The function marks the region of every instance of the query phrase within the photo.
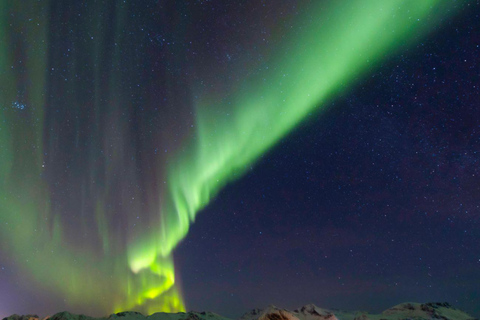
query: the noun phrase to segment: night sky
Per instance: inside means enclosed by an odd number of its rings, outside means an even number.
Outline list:
[[[235,318],[252,308],[273,304],[292,309],[311,302],[322,307],[378,312],[401,302],[447,301],[479,318],[480,314],[480,33],[480,1],[400,0],[163,1],[21,1],[0,1],[0,318],[14,313],[47,315],[64,310],[91,315],[103,315],[128,309],[150,313],[158,311],[208,310]]]

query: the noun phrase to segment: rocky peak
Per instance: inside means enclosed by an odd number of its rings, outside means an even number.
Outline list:
[[[338,320],[336,316],[331,312],[327,310],[320,308],[313,304],[308,304],[296,310],[294,310],[300,320],[324,320],[322,319]]]
[[[20,315],[14,314],[8,317],[3,318],[3,320],[39,320],[39,319],[38,315]]]

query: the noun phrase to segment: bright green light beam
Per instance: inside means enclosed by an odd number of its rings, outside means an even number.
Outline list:
[[[157,311],[177,312],[185,310],[181,294],[175,284],[175,274],[172,256],[156,260],[147,269],[135,273],[130,270],[124,246],[118,245],[126,239],[113,235],[111,221],[107,220],[106,209],[109,203],[105,195],[113,185],[109,184],[97,194],[97,207],[91,214],[96,217],[97,226],[93,225],[86,226],[89,235],[81,243],[73,244],[69,235],[69,230],[61,216],[52,212],[49,186],[44,178],[44,156],[45,148],[44,144],[45,116],[48,81],[48,50],[57,44],[47,35],[51,16],[49,1],[0,1],[0,249],[3,258],[13,257],[18,284],[26,290],[39,290],[54,301],[64,300],[72,311],[82,313],[84,309],[101,314],[114,311],[137,310],[149,313]],[[102,3],[97,3],[97,7],[91,10],[92,19],[104,19],[98,12],[102,12]],[[90,50],[79,51],[83,57],[93,55],[98,48],[94,47]],[[13,107],[18,99],[27,106],[21,109]],[[96,242],[94,232],[98,232],[100,241]],[[120,54],[117,50],[114,57],[120,60]],[[107,34],[96,28],[97,34]],[[72,93],[76,88],[72,81]],[[109,75],[117,79],[116,73]],[[111,102],[116,99],[112,93]],[[76,29],[83,26],[79,22]],[[120,37],[118,29],[115,34]],[[98,46],[104,44],[99,40]]]
[[[241,177],[253,163],[293,129],[311,112],[323,108],[326,101],[346,87],[350,86],[390,54],[419,34],[425,34],[449,13],[451,2],[435,0],[339,0],[331,1],[327,7],[323,1],[317,1],[297,22],[297,26],[275,50],[277,54],[254,75],[247,78],[233,90],[221,96],[210,92],[198,92],[196,134],[185,149],[170,161],[168,169],[168,193],[161,209],[160,234],[152,234],[132,244],[129,251],[129,261],[132,268],[138,270],[147,266],[158,256],[168,256],[180,241],[186,236],[190,224],[201,209],[228,183]],[[215,87],[215,83],[207,83],[203,88]]]
[[[228,183],[241,177],[255,161],[298,125],[310,112],[322,109],[328,99],[352,84],[391,53],[410,41],[417,40],[416,33],[426,34],[441,19],[446,17],[454,2],[444,0],[337,0],[328,2],[318,1],[306,8],[285,38],[268,49],[276,53],[251,76],[229,86],[234,89],[221,94],[197,89],[197,130],[194,137],[184,146],[183,150],[170,159],[167,168],[161,167],[160,172],[167,172],[167,189],[161,196],[158,225],[139,226],[126,254],[113,234],[102,211],[106,201],[99,195],[100,203],[96,213],[98,228],[91,227],[100,233],[103,255],[96,252],[89,243],[75,248],[67,243],[68,229],[51,213],[48,186],[42,178],[45,85],[48,46],[37,39],[47,39],[47,21],[41,21],[39,29],[33,23],[24,28],[20,14],[26,10],[39,11],[42,7],[18,5],[14,2],[0,2],[0,124],[0,248],[14,255],[22,273],[31,277],[47,291],[64,297],[77,308],[88,307],[100,311],[134,309],[150,312],[184,310],[183,302],[176,283],[172,251],[186,235],[190,224],[201,209]],[[13,70],[14,52],[8,44],[24,32],[29,35],[29,46],[25,46],[26,68],[30,83],[25,98],[30,107],[23,113],[8,107],[17,99],[17,85],[22,84],[23,75]],[[13,18],[21,28],[16,35],[6,33]],[[205,88],[215,87],[217,83],[204,80]]]

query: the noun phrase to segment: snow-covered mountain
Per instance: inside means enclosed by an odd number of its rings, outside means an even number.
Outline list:
[[[406,319],[425,320],[474,320],[474,318],[464,312],[453,307],[447,303],[403,303],[388,309],[379,314],[370,314],[366,312],[347,312],[336,310],[320,308],[312,304],[306,305],[298,309],[291,311],[271,306],[265,309],[255,309],[243,315],[239,320],[402,320]]]
[[[306,305],[298,309],[291,311],[273,306],[270,306],[264,309],[254,309],[246,313],[237,320],[478,320],[462,311],[457,309],[446,303],[403,303],[388,309],[379,314],[370,314],[366,312],[346,312],[338,310],[320,308],[312,304]],[[107,317],[97,318],[81,315],[72,314],[67,312],[63,312],[41,319],[35,315],[12,315],[2,320],[233,320],[211,312],[164,313],[155,313],[149,316],[145,316],[137,312],[124,312],[113,314]]]
[[[2,320],[233,320],[214,313],[210,312],[165,313],[161,312],[146,316],[138,312],[128,311],[109,315],[111,316],[97,318],[84,315],[74,314],[65,311],[43,318],[41,318],[36,315],[24,315],[20,316],[15,314],[5,318]]]

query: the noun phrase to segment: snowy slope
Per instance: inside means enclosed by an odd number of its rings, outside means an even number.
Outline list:
[[[346,312],[320,308],[312,304],[306,305],[298,309],[291,311],[273,306],[270,306],[264,309],[254,309],[246,313],[237,320],[408,320],[477,320],[460,310],[456,309],[447,303],[403,303],[388,309],[379,314],[371,314],[364,312]],[[123,312],[115,314],[102,318],[95,318],[83,315],[78,315],[65,312],[61,312],[52,316],[41,319],[35,315],[13,315],[5,318],[2,320],[232,320],[228,318],[211,312],[166,313],[155,313],[149,316],[145,316],[137,312]]]
[[[266,309],[255,309],[243,315],[239,320],[320,320],[402,320],[406,319],[425,320],[474,320],[474,318],[460,310],[456,309],[447,303],[427,303],[423,304],[417,303],[403,303],[388,309],[379,314],[371,314],[364,312],[346,312],[320,308],[312,304],[304,306],[293,311],[278,308],[271,306]]]

